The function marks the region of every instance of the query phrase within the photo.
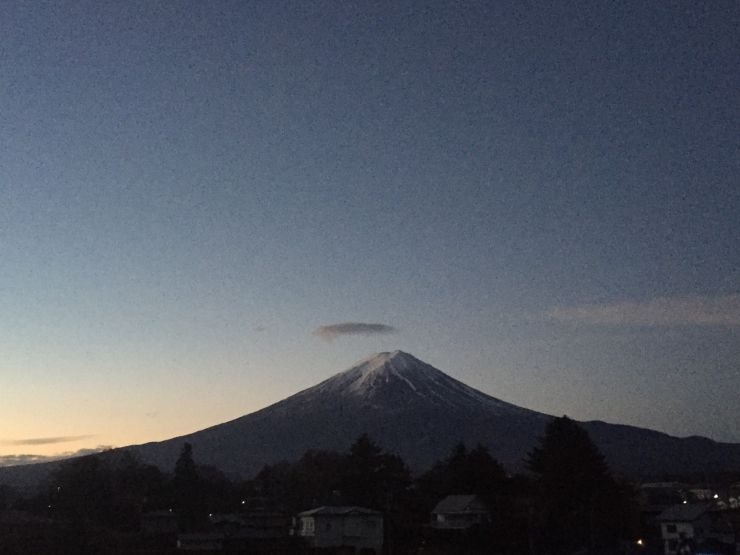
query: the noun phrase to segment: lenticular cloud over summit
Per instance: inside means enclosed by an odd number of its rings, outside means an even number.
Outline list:
[[[397,329],[390,325],[375,323],[347,322],[320,326],[313,331],[313,335],[317,336],[327,341],[331,341],[342,335],[379,335],[396,333]]]

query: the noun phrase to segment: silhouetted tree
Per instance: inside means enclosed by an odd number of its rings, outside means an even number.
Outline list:
[[[206,465],[196,465],[196,471],[204,497],[204,513],[219,512],[229,512],[239,505],[241,497],[234,484],[223,472],[214,466]]]
[[[292,488],[291,477],[295,472],[294,467],[296,463],[290,463],[286,461],[282,461],[277,463],[264,465],[253,481],[253,486],[255,491],[258,496],[277,501],[284,502],[287,494]]]
[[[96,522],[106,524],[114,524],[113,514],[114,484],[113,470],[109,462],[96,455],[91,455],[66,461],[60,465],[52,475],[49,487],[50,493],[49,509],[54,517],[65,521],[86,522]]]
[[[318,450],[309,450],[296,462],[280,462],[263,467],[246,489],[252,489],[256,495],[278,503],[291,513],[322,505],[351,504],[386,510],[392,507],[408,489],[411,483],[410,472],[401,458],[394,454],[386,453],[365,434],[355,441],[347,454]]]
[[[46,488],[45,512],[50,515],[72,536],[79,536],[81,542],[89,529],[108,529],[122,531],[132,531],[138,528],[142,511],[151,491],[161,486],[164,480],[157,468],[142,464],[129,453],[124,453],[85,456],[62,462],[52,474]]]
[[[388,510],[408,488],[411,483],[411,476],[408,468],[400,457],[394,454],[386,453],[364,433],[353,444],[345,461],[345,468],[342,476],[341,485],[342,495],[346,503],[384,510]]]
[[[564,553],[579,548],[589,548],[613,542],[618,536],[621,527],[622,493],[612,478],[603,457],[584,429],[566,416],[551,420],[539,445],[529,453],[525,462],[528,468],[535,476],[535,489],[537,512],[537,523],[540,547],[555,553]]]
[[[286,497],[286,501],[294,506],[301,505],[303,509],[323,505],[337,505],[341,500],[342,475],[345,467],[345,457],[339,453],[327,451],[311,451],[306,452],[292,469],[290,479],[292,491]]]
[[[192,447],[191,443],[185,443],[175,465],[173,481],[173,488],[174,506],[178,521],[179,528],[184,531],[198,530],[206,523],[206,512],[203,486],[197,471],[192,452]]]
[[[145,504],[153,492],[162,487],[164,478],[159,469],[151,465],[142,464],[131,452],[124,452],[111,462],[112,472],[111,505],[110,509],[114,527],[123,530],[132,530],[138,528],[141,514]]]
[[[455,446],[448,457],[438,462],[426,473],[419,477],[418,482],[420,491],[427,499],[428,509],[445,496],[455,494],[474,494],[479,496],[492,510],[505,489],[506,475],[505,470],[499,462],[491,456],[487,448],[478,444],[472,451],[468,451],[465,445],[461,443]]]

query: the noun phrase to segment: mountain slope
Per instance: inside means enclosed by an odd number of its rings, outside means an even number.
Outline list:
[[[198,463],[213,465],[234,476],[251,477],[266,463],[296,459],[309,449],[346,450],[359,435],[367,433],[388,451],[398,453],[418,472],[448,454],[454,445],[462,441],[469,445],[484,444],[509,470],[521,470],[523,458],[542,434],[550,416],[510,404],[473,389],[403,351],[377,354],[314,386],[254,413],[187,435],[160,442],[127,447],[142,459],[166,470],[172,469],[184,442],[191,442]],[[740,444],[724,444],[701,438],[676,438],[656,431],[595,421],[582,423],[615,470],[629,474],[646,473],[730,470],[740,468]],[[23,474],[22,468],[0,469],[0,484],[12,472],[16,477]]]

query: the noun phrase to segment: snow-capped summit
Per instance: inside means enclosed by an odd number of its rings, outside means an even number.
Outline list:
[[[418,391],[414,381],[422,380],[423,373],[428,370],[436,371],[412,356],[399,350],[391,352],[382,352],[369,357],[358,364],[328,380],[336,386],[346,388],[346,393],[362,396],[369,396],[377,392],[379,388],[392,383],[408,387],[413,391]]]
[[[425,370],[425,366],[434,371],[434,369],[420,361],[411,355],[399,350],[391,352],[382,352],[368,357],[349,369],[336,375],[334,379],[343,376],[352,381],[357,385],[366,387],[373,382],[380,380],[388,381],[394,377],[401,377],[405,374],[413,375]],[[363,387],[356,388],[361,390]]]
[[[420,381],[425,379],[424,374],[435,373],[442,373],[411,355],[399,350],[391,352],[383,352],[375,354],[365,359],[348,369],[335,375],[307,391],[319,392],[328,390],[361,396],[365,396],[372,393],[385,384],[400,382],[413,391],[418,390],[413,381]]]
[[[443,407],[448,410],[466,410],[476,412],[481,410],[501,412],[528,412],[533,415],[538,414],[504,402],[470,387],[408,353],[398,350],[390,352],[383,352],[375,354],[298,395],[317,399],[328,396],[341,397],[346,401],[352,399],[374,407],[392,411],[412,405],[423,405],[427,407]]]

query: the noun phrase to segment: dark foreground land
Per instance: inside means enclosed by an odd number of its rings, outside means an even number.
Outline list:
[[[702,500],[689,498],[690,488],[672,490],[659,503],[641,498],[637,483],[613,477],[585,430],[566,417],[552,420],[538,446],[526,457],[527,474],[510,476],[483,446],[470,449],[460,444],[423,474],[413,477],[402,458],[385,451],[366,436],[359,437],[348,452],[309,451],[296,461],[266,466],[251,480],[235,482],[215,468],[198,465],[190,444],[185,444],[171,474],[126,455],[115,457],[104,454],[69,460],[33,492],[21,492],[0,486],[0,555],[220,553],[295,555],[311,553],[318,555],[567,554],[584,553],[657,555],[665,550],[658,517],[660,511],[676,503],[691,504]],[[736,526],[723,531],[722,544],[712,545],[712,554],[736,553],[740,528],[740,517]],[[337,535],[334,531],[350,526],[342,519],[351,513],[355,532]],[[322,520],[308,509],[324,507]],[[726,478],[740,482],[740,474]],[[728,509],[722,519],[730,521]]]

